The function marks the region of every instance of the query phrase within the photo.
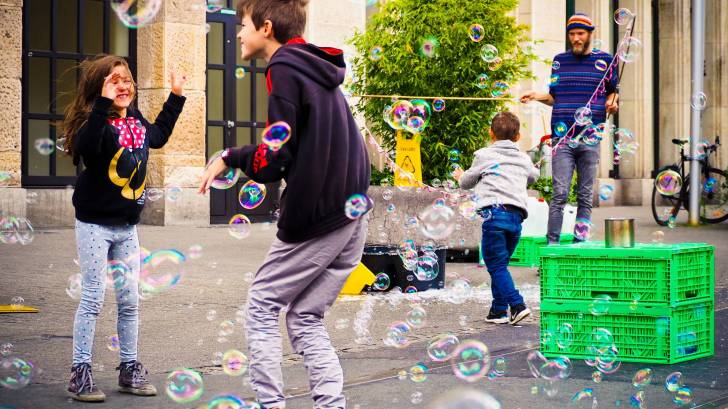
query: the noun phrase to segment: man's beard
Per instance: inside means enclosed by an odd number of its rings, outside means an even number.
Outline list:
[[[591,39],[588,39],[583,45],[581,50],[577,50],[576,45],[575,47],[572,43],[572,50],[573,54],[578,55],[584,55],[588,54],[591,49]]]

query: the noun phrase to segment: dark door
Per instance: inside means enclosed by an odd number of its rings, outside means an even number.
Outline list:
[[[206,154],[208,158],[216,152],[225,148],[260,143],[260,135],[267,123],[267,91],[265,85],[265,62],[257,60],[245,61],[240,58],[240,48],[235,37],[239,28],[233,10],[223,9],[222,11],[208,14],[207,19],[209,26],[207,37],[207,123]],[[260,206],[251,210],[244,209],[239,203],[238,196],[241,186],[249,180],[244,174],[235,187],[227,190],[211,190],[210,211],[211,223],[218,224],[227,223],[234,214],[243,213],[254,222],[270,221],[279,203],[279,183],[266,185],[267,193],[266,198]]]

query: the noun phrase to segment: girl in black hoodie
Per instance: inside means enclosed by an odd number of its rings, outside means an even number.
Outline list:
[[[121,360],[119,380],[119,391],[144,396],[156,395],[156,390],[146,378],[146,371],[137,359],[140,252],[136,227],[145,201],[146,167],[150,148],[159,149],[165,145],[182,110],[185,99],[182,95],[186,77],[171,75],[172,92],[154,123],[149,123],[133,105],[136,94],[135,86],[129,67],[123,58],[111,55],[101,55],[81,63],[81,76],[74,101],[67,109],[62,128],[66,139],[65,150],[72,156],[76,165],[83,161],[84,169],[78,178],[73,197],[76,216],[76,238],[82,278],[82,296],[74,321],[72,374],[68,389],[69,396],[79,401],[104,401],[105,395],[95,385],[91,372],[91,355],[96,321],[102,307],[107,278],[107,263],[114,259],[114,284],[118,306],[118,340]]]

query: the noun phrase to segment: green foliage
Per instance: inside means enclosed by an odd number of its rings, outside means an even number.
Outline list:
[[[528,68],[531,62],[536,59],[532,52],[533,43],[526,37],[526,26],[516,24],[515,18],[508,14],[517,7],[518,0],[388,0],[371,18],[364,33],[357,33],[351,41],[358,53],[352,60],[353,76],[350,88],[353,94],[402,95],[417,96],[491,97],[495,81],[503,81],[512,86],[522,79],[533,77]],[[447,100],[446,109],[438,113],[433,111],[430,124],[421,136],[422,146],[423,178],[427,181],[434,178],[447,179],[451,170],[447,154],[452,148],[461,151],[461,166],[467,168],[471,163],[474,151],[486,145],[489,122],[494,114],[504,109],[505,101],[476,101]],[[380,98],[362,98],[356,108],[363,113],[375,134],[383,136],[383,145],[391,151],[395,144],[395,131],[384,122],[382,113],[391,100]],[[480,55],[481,49],[486,43],[496,46],[503,63],[500,68],[491,71]],[[417,51],[425,38],[436,38],[439,45],[435,56],[429,59]],[[484,39],[478,43],[471,41],[468,35],[470,26],[475,23],[484,26]],[[489,86],[482,90],[476,86],[478,76],[485,72],[489,77]],[[382,58],[376,61],[370,58],[371,49],[378,46],[382,48]]]
[[[550,203],[552,197],[553,191],[553,187],[552,178],[539,178],[537,181],[529,185],[527,189],[535,190],[540,193],[540,197],[544,199],[548,203]],[[571,185],[569,195],[567,199],[567,203],[572,204],[577,204],[576,189],[576,174],[574,174]]]
[[[377,169],[373,164],[371,167],[371,172],[370,185],[377,186],[381,185],[382,181],[385,180],[390,184],[388,185],[394,185],[394,175],[392,171],[387,167],[386,167],[381,171]]]

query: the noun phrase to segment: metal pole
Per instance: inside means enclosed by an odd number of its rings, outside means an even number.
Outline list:
[[[705,0],[693,0],[692,5],[692,90],[691,97],[703,92],[704,51],[705,43]],[[696,227],[699,223],[699,196],[701,191],[700,180],[700,162],[695,159],[697,155],[697,148],[701,138],[701,112],[700,107],[691,107],[690,157],[692,159],[690,167],[689,224]]]

